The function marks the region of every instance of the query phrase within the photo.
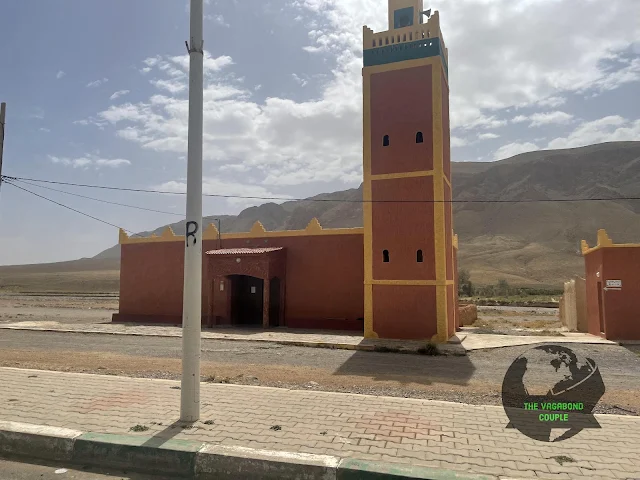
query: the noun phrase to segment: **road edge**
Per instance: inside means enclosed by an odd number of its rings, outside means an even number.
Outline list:
[[[0,457],[9,457],[13,459],[59,461],[79,465],[106,468],[120,468],[147,474],[169,474],[186,478],[196,478],[201,480],[216,479],[270,478],[277,479],[334,480],[497,480],[495,476],[477,475],[460,472],[388,462],[369,461],[325,455],[255,449],[246,447],[211,444],[198,441],[169,439],[150,436],[103,434],[39,425],[2,421],[0,425]]]

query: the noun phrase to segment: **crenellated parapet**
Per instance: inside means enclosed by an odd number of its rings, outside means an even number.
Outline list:
[[[328,235],[361,235],[365,232],[363,228],[348,228],[324,229],[320,224],[317,218],[313,218],[304,230],[267,231],[260,221],[256,221],[249,232],[231,233],[224,233],[220,235],[221,240],[236,239],[269,238],[301,236]],[[119,245],[162,242],[184,242],[185,235],[176,235],[171,227],[167,227],[160,236],[154,234],[148,237],[143,237],[129,236],[122,228],[119,233]],[[219,237],[219,232],[215,224],[210,224],[203,232],[203,240],[217,240]]]
[[[440,40],[444,53],[445,59],[448,59],[448,51],[445,44],[440,26],[439,12],[435,11],[426,23],[409,26],[402,28],[388,30],[376,33],[367,26],[363,26],[363,50],[388,46],[428,39],[432,39],[436,38]]]
[[[586,240],[581,240],[581,250],[582,256],[602,248],[621,247],[640,247],[640,244],[614,244],[612,240],[607,233],[605,229],[600,229],[597,233],[597,243],[595,247],[589,247],[589,246]]]

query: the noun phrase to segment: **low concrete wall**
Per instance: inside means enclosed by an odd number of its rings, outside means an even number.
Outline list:
[[[458,311],[460,322],[460,326],[465,326],[472,325],[476,321],[478,317],[477,312],[477,306],[474,304],[458,304]]]
[[[588,332],[586,306],[586,284],[584,279],[576,275],[573,279],[564,283],[564,294],[560,301],[559,317],[564,327],[573,332],[581,332],[585,333]]]
[[[584,278],[577,276],[574,278],[575,282],[576,308],[577,318],[577,330],[580,332],[587,333],[588,329],[586,288],[586,282]]]

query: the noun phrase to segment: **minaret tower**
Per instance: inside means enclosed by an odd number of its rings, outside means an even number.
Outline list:
[[[439,13],[424,12],[423,0],[389,0],[389,30],[377,33],[364,26],[363,113],[364,148],[363,157],[364,183],[364,217],[365,337],[447,341],[455,332],[456,288],[455,281],[451,199],[448,55],[440,28]]]

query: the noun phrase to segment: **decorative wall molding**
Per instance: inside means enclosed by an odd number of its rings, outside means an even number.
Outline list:
[[[323,228],[317,218],[313,218],[304,230],[267,231],[259,220],[254,224],[249,232],[231,233],[222,233],[221,240],[238,239],[269,238],[303,236],[332,235],[364,235],[364,229],[360,227],[358,228],[345,228],[327,229]],[[160,236],[154,234],[149,237],[141,237],[129,236],[125,231],[121,229],[119,235],[119,245],[132,244],[170,242],[184,242],[185,237],[182,235],[176,235],[170,227],[167,227]],[[203,231],[203,240],[217,240],[219,233],[215,224],[211,224]]]

